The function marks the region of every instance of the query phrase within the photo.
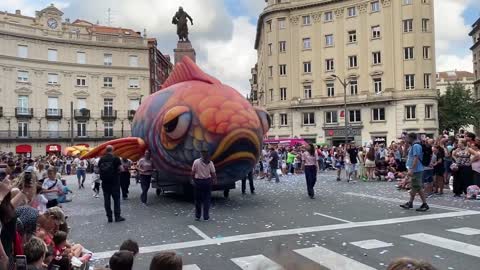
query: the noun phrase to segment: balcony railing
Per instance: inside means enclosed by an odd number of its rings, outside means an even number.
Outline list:
[[[90,119],[90,110],[86,109],[76,109],[78,110],[74,110],[74,116],[75,120],[80,121],[86,121]]]
[[[117,111],[115,110],[102,110],[101,112],[101,116],[102,120],[107,121],[111,121],[116,120],[117,116]]]
[[[71,131],[50,131],[46,130],[42,131],[32,131],[32,130],[20,132],[17,130],[0,130],[0,141],[5,140],[18,140],[39,141],[49,141],[53,140],[60,141],[69,141],[71,138]],[[109,139],[107,140],[118,138],[127,137],[131,136],[131,130],[116,130],[112,131],[98,130],[83,131],[74,130],[73,137],[77,140],[102,140]]]
[[[129,110],[128,113],[128,120],[132,121],[133,120],[135,116],[136,110]]]
[[[17,107],[15,109],[15,116],[18,118],[32,118],[33,116],[33,108]]]
[[[63,115],[63,111],[62,109],[48,108],[46,109],[45,110],[45,115],[46,119],[51,120],[58,120],[62,119]]]

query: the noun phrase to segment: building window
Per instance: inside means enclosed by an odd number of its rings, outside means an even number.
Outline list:
[[[306,85],[302,88],[304,88],[304,99],[311,99],[312,97],[312,90],[311,85]]]
[[[348,31],[348,43],[353,43],[357,42],[357,35],[356,30],[351,30],[353,31]]]
[[[113,87],[113,78],[111,77],[104,77],[103,80],[103,86],[106,87]]]
[[[373,108],[372,111],[372,117],[373,121],[385,121],[385,108]]]
[[[381,52],[377,51],[379,52],[373,52],[372,54],[373,60],[373,64],[376,65],[381,64]]]
[[[358,95],[358,82],[355,78],[355,80],[350,80],[350,85],[349,83],[350,89],[350,94],[353,95]]]
[[[433,105],[425,105],[425,119],[431,119],[435,118],[433,116]]]
[[[325,35],[325,45],[328,47],[333,46],[334,42],[334,39],[333,34],[328,34],[330,35]]]
[[[353,56],[349,56],[348,58],[349,64],[349,68],[357,68],[358,66],[357,56],[355,55]]]
[[[59,60],[56,58],[58,57],[57,50],[55,49],[48,49],[47,58],[48,56],[48,61],[55,61]]]
[[[338,123],[338,116],[337,111],[329,111],[325,112],[325,123],[328,124],[333,124]]]
[[[305,15],[307,16],[302,16],[303,25],[310,25],[311,23],[311,19],[310,15]]]
[[[409,74],[405,75],[405,87],[408,91],[409,90],[415,89],[415,75],[413,74]]]
[[[129,66],[132,67],[138,67],[138,56],[134,55],[130,55],[129,58]]]
[[[310,113],[303,113],[303,125],[315,125],[315,114],[312,112],[308,112]]]
[[[286,29],[286,20],[285,18],[282,18],[278,19],[279,30],[280,29]]]
[[[327,11],[329,12],[325,12],[324,15],[324,20],[325,22],[329,22],[333,21],[333,12],[331,11]]]
[[[374,90],[376,94],[381,93],[382,91],[382,79],[380,78],[374,78],[373,80],[374,86]]]
[[[274,101],[274,94],[273,89],[269,89],[270,95],[270,101]]]
[[[76,86],[86,86],[86,76],[77,76],[76,81]]]
[[[362,121],[361,118],[361,110],[350,110],[349,113],[349,122],[352,123],[357,123]]]
[[[403,0],[403,4],[405,5],[409,5],[413,4],[413,0]]]
[[[28,136],[28,123],[26,122],[19,122],[18,125],[18,137],[23,138],[27,138]]]
[[[85,109],[87,108],[86,103],[86,98],[77,98],[77,109]]]
[[[129,78],[129,88],[139,88],[139,79],[137,78]]]
[[[432,47],[428,46],[424,46],[423,49],[423,58],[426,59],[430,59],[430,48]]]
[[[326,84],[327,92],[327,96],[330,97],[334,97],[335,95],[335,88],[334,83],[328,83]]]
[[[303,67],[304,73],[310,73],[312,72],[311,67],[311,63],[309,60],[308,62],[304,62],[303,65]]]
[[[48,82],[46,83],[54,85],[57,84],[58,84],[58,74],[54,73],[49,73],[47,74]]]
[[[286,41],[280,41],[279,44],[279,49],[280,53],[282,53],[286,52]]]
[[[413,19],[406,19],[408,20],[403,20],[403,32],[407,33],[408,32],[412,32],[413,30]]]
[[[379,1],[374,1],[372,2],[371,3],[371,12],[379,12],[380,10],[380,5]]]
[[[303,48],[304,50],[311,49],[311,39],[309,38],[303,38]]]
[[[287,68],[286,64],[283,64],[279,65],[279,72],[280,76],[285,76],[287,73]]]
[[[105,98],[104,101],[104,115],[107,116],[113,116],[113,99],[109,98]]]
[[[428,19],[422,19],[422,32],[428,32],[430,27],[429,28],[430,20]]]
[[[19,95],[17,101],[18,108],[17,111],[18,114],[29,114],[29,97],[25,95]]]
[[[113,137],[113,122],[104,122],[104,137]]]
[[[424,76],[424,88],[426,89],[430,89],[431,87],[431,74],[429,73],[425,73]]]
[[[28,56],[28,46],[26,45],[18,45],[17,48],[17,56],[21,58],[27,58]]]
[[[272,55],[272,43],[270,43],[266,46],[269,46],[267,47],[268,49],[268,54],[269,56]]]
[[[84,52],[77,52],[77,64],[86,64],[86,53]]]
[[[288,124],[288,115],[286,114],[280,114],[280,126],[287,126]]]
[[[287,100],[287,88],[280,88],[280,100],[283,101]]]
[[[104,55],[104,65],[107,66],[112,66],[112,58],[113,58],[112,54],[107,54],[109,53],[105,54]]]
[[[347,10],[348,17],[355,17],[357,15],[356,12],[356,7],[349,7]]]
[[[326,65],[325,63],[326,67],[326,71],[334,71],[334,59],[326,59],[325,61]]]
[[[273,75],[273,68],[274,67],[270,66],[269,65],[268,70],[269,77],[272,77]]]
[[[413,60],[414,58],[414,47],[405,47],[404,50],[404,60]]]
[[[271,21],[267,21],[266,24],[266,26],[267,32],[271,32],[272,30],[272,22]]]
[[[17,73],[17,81],[20,82],[28,82],[29,80],[29,73],[28,71],[18,70]]]
[[[58,98],[56,97],[48,97],[48,105],[47,109],[48,115],[52,115],[56,116],[60,115],[60,112],[58,108]]]
[[[378,25],[371,27],[372,39],[379,39],[381,36],[381,27]]]
[[[87,126],[85,122],[77,122],[77,137],[86,137],[87,135],[86,128]]]
[[[416,105],[411,105],[409,106],[405,106],[405,119],[410,120],[416,119]]]

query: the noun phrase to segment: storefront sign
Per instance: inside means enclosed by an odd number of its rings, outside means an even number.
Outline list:
[[[327,130],[326,135],[327,133],[327,137],[344,137],[345,135],[345,129],[330,129],[332,130]],[[361,129],[355,128],[349,128],[347,131],[348,136],[361,136]]]

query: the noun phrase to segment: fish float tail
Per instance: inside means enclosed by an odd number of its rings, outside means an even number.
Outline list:
[[[87,159],[99,157],[105,155],[106,150],[107,146],[111,145],[114,149],[113,154],[120,157],[134,161],[136,161],[143,156],[144,152],[147,150],[147,146],[143,139],[136,137],[128,137],[109,141],[102,144],[96,147],[87,153],[82,156],[81,155],[81,159]]]

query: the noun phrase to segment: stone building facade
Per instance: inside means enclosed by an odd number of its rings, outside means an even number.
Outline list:
[[[456,83],[463,85],[466,89],[471,91],[473,95],[476,95],[474,87],[475,77],[473,73],[466,71],[460,71],[454,70],[456,71],[449,71],[437,72],[436,77],[436,85],[438,90],[441,95],[445,93],[448,87],[453,84]]]
[[[343,143],[347,131],[349,141],[364,144],[371,141],[388,142],[396,139],[404,132],[415,132],[432,136],[438,134],[437,97],[435,74],[434,0],[354,0],[334,1],[312,0],[266,0],[267,4],[258,21],[255,45],[258,55],[257,67],[252,70],[252,97],[256,97],[254,101],[268,110],[273,120],[272,128],[268,134],[269,138],[301,137],[310,141],[336,144]],[[344,88],[336,77],[349,82],[346,91],[348,108],[346,114],[343,109],[344,101]],[[346,115],[349,128],[344,128]]]
[[[473,44],[471,48],[473,56],[474,78],[474,92],[476,96],[477,99],[480,99],[480,18],[472,25],[472,29],[469,34],[472,39]]]
[[[63,12],[52,5],[40,11],[37,11],[35,17],[23,16],[19,10],[14,13],[0,12],[0,95],[2,99],[0,106],[0,150],[35,155],[44,155],[48,152],[59,152],[67,146],[72,144],[85,144],[94,146],[111,139],[130,135],[130,126],[133,116],[143,97],[150,94],[149,49],[146,35],[129,29],[97,25],[83,20],[71,21],[63,17]]]

